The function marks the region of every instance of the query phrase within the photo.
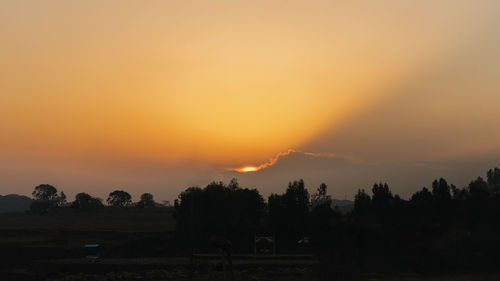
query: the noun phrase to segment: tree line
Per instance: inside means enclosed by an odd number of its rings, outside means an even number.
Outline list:
[[[213,182],[204,187],[190,187],[180,194],[175,203],[176,234],[181,242],[202,250],[211,236],[223,236],[233,242],[234,251],[252,252],[254,237],[266,235],[275,236],[278,252],[313,251],[327,267],[346,263],[350,266],[386,266],[388,271],[393,267],[445,268],[450,265],[460,268],[492,265],[500,261],[496,253],[500,252],[500,168],[488,170],[485,180],[480,176],[461,189],[441,178],[432,182],[429,188],[424,187],[406,200],[393,193],[387,183],[376,183],[367,191],[360,189],[356,192],[352,211],[342,213],[336,206],[332,206],[332,199],[327,193],[327,184],[321,184],[311,195],[302,180],[291,181],[283,194],[271,194],[266,201],[256,189],[242,188],[235,179],[229,183]]]
[[[64,191],[58,192],[57,188],[49,184],[42,184],[35,187],[32,195],[35,199],[31,205],[30,210],[37,213],[44,213],[56,210],[62,208],[71,208],[81,210],[96,210],[105,207],[105,204],[102,199],[95,197],[83,192],[77,194],[73,202],[68,202]],[[153,195],[150,193],[145,193],[140,196],[140,200],[136,202],[132,202],[132,197],[128,192],[121,190],[115,190],[108,195],[106,202],[108,206],[119,208],[132,207],[141,208],[161,206],[161,205],[154,201]]]
[[[302,179],[289,182],[283,193],[273,193],[265,199],[257,189],[242,187],[235,178],[228,183],[212,182],[204,187],[190,187],[180,193],[174,204],[173,216],[176,222],[175,243],[181,250],[209,251],[211,247],[208,242],[212,237],[224,237],[231,241],[233,251],[243,253],[254,252],[254,236],[275,236],[277,253],[289,253],[306,252],[315,254],[326,272],[339,265],[374,270],[412,267],[416,270],[437,268],[442,269],[458,269],[494,266],[500,262],[500,205],[500,168],[495,168],[488,171],[485,178],[478,177],[465,186],[459,188],[443,178],[434,180],[428,188],[424,187],[405,199],[393,193],[387,183],[376,183],[369,189],[360,189],[355,193],[352,211],[342,213],[333,203],[326,184],[322,184],[310,193]],[[116,208],[141,208],[159,206],[148,192],[143,194],[138,202],[132,202],[131,196],[126,191],[118,190],[111,192],[105,202],[86,193],[78,193],[73,202],[67,202],[66,195],[50,185],[38,185],[33,192],[34,200],[31,209],[35,212],[50,212],[59,208],[73,208],[77,210],[93,210],[102,208],[106,205]]]
[[[202,248],[211,236],[221,236],[229,238],[235,246],[243,251],[248,250],[254,245],[248,241],[253,241],[254,235],[270,235],[278,237],[281,245],[292,244],[296,241],[309,235],[323,223],[327,223],[332,219],[339,219],[342,215],[339,210],[332,204],[332,199],[327,193],[327,185],[323,183],[318,188],[311,196],[302,179],[290,182],[284,194],[272,194],[265,200],[258,190],[241,187],[235,178],[227,184],[223,182],[212,182],[204,188],[196,187],[190,187],[180,194],[174,205],[175,209],[174,215],[178,236],[187,243]]]
[[[322,184],[310,193],[302,179],[290,181],[283,193],[273,193],[265,199],[257,189],[242,187],[235,178],[228,183],[212,182],[204,187],[190,187],[180,193],[174,204],[173,216],[176,222],[175,243],[181,250],[202,252],[210,249],[209,240],[213,237],[224,237],[231,241],[233,251],[243,253],[254,252],[254,236],[274,236],[278,253],[290,253],[303,252],[314,253],[320,261],[321,273],[340,266],[362,268],[368,271],[381,270],[391,271],[396,268],[429,269],[457,269],[492,267],[500,262],[500,212],[500,168],[488,170],[485,178],[478,177],[465,186],[458,187],[441,178],[432,182],[428,188],[424,187],[405,199],[393,193],[387,183],[376,183],[369,189],[360,189],[355,193],[352,211],[342,212],[334,205],[326,184]],[[74,201],[67,203],[65,193],[48,184],[35,187],[32,210],[38,212],[49,212],[54,209],[63,207],[87,210],[103,208],[106,204],[115,208],[134,207],[140,208],[158,206],[150,193],[143,194],[138,202],[133,203],[130,194],[122,190],[116,190],[110,193],[106,201],[81,193],[77,194]]]

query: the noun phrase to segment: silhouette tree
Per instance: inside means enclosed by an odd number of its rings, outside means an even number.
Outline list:
[[[67,206],[67,200],[66,202],[67,197],[63,191],[61,191],[59,196],[58,196],[56,200],[57,200],[57,204],[59,207],[63,207]]]
[[[261,216],[264,209],[264,201],[262,197],[256,189],[241,188],[236,180],[232,180],[230,184],[226,186],[223,182],[212,182],[204,188],[194,187],[190,187],[180,194],[174,205],[175,209],[174,217],[176,221],[176,228],[185,240],[190,236],[192,240],[201,243],[206,242],[208,238],[213,236],[236,237],[244,237],[244,240],[250,239],[255,232],[259,225]]]
[[[391,205],[394,198],[389,188],[387,183],[383,184],[381,183],[379,184],[374,184],[373,188],[372,189],[373,196],[372,197],[372,201],[373,205],[376,210],[386,209]]]
[[[141,208],[146,207],[153,207],[155,206],[155,202],[153,199],[153,195],[149,193],[145,193],[141,195],[140,200],[137,204],[137,207]]]
[[[438,180],[440,181],[436,180],[432,183],[432,193],[434,197],[435,200],[440,201],[447,201],[451,199],[450,189],[451,189],[446,180],[442,178]]]
[[[89,194],[85,193],[79,193],[75,196],[75,200],[74,203],[78,205],[83,206],[87,204],[92,198]]]
[[[47,184],[42,184],[37,186],[36,186],[32,194],[36,200],[44,200],[46,201],[53,200],[57,199],[57,190],[54,186]]]
[[[411,200],[411,201],[416,202],[432,202],[433,198],[433,196],[431,192],[425,187],[423,187],[422,190],[416,192],[412,195]]]
[[[310,201],[309,203],[309,195],[308,191],[305,187],[304,181],[301,179],[298,181],[294,181],[289,183],[285,195],[286,204],[289,209],[294,211],[298,215],[303,215],[308,213]],[[325,190],[326,193],[326,187]]]
[[[313,210],[318,206],[326,205],[331,206],[332,201],[331,197],[327,194],[327,185],[324,183],[322,183],[317,190],[311,197],[311,205]]]
[[[482,179],[484,178],[478,177],[477,179],[469,183],[468,187],[468,191],[470,195],[473,199],[485,199],[490,196],[489,195],[489,186],[487,182]]]
[[[279,234],[283,233],[287,231],[287,223],[289,219],[287,218],[289,214],[287,212],[287,208],[285,200],[285,195],[274,194],[272,193],[268,198],[268,213],[270,220],[270,226],[275,234]]]
[[[487,173],[487,181],[493,190],[494,193],[496,194],[500,193],[500,169],[497,167],[493,168],[495,169],[490,169]]]
[[[450,189],[451,187],[452,199],[461,200],[463,200],[467,198],[468,194],[467,190],[458,188],[455,185],[451,184]]]
[[[34,196],[35,200],[30,207],[30,210],[36,212],[43,213],[47,212],[51,209],[55,209],[58,207],[63,207],[66,203],[66,195],[61,191],[60,195],[57,194],[57,190],[54,186],[47,184],[43,184],[36,186],[32,194]]]
[[[354,203],[354,207],[353,211],[358,214],[360,214],[364,213],[370,209],[371,207],[371,197],[366,193],[364,189],[358,189],[357,194],[356,192]]]
[[[312,209],[310,215],[311,233],[314,239],[323,239],[323,237],[319,238],[319,236],[323,236],[330,228],[332,222],[336,222],[341,218],[341,213],[337,209],[333,210],[331,206],[332,202],[331,196],[327,195],[327,185],[324,183],[322,183],[317,190],[311,197],[311,203]]]
[[[70,207],[83,210],[87,210],[96,209],[104,207],[103,203],[98,199],[93,197],[86,193],[78,193],[75,197],[75,202],[74,200]]]
[[[109,205],[117,207],[125,207],[131,204],[132,203],[130,194],[124,191],[120,190],[116,190],[112,192],[111,192],[106,200]]]
[[[232,178],[229,184],[228,183],[228,188],[232,190],[236,190],[239,189],[239,184],[236,178]]]
[[[309,194],[302,179],[289,182],[286,192],[282,195],[272,194],[268,199],[270,224],[273,231],[280,236],[287,235],[290,239],[294,240],[307,234],[308,230],[309,208],[310,210]]]
[[[394,205],[394,198],[386,182],[385,184],[379,183],[381,184],[374,184],[372,190],[373,196],[372,194],[371,205],[379,221],[384,221],[388,219],[392,215],[391,212]]]

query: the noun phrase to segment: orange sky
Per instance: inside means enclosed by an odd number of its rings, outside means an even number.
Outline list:
[[[345,1],[3,1],[0,13],[0,35],[2,42],[0,57],[0,141],[1,167],[32,175],[35,183],[44,171],[22,170],[49,161],[52,176],[70,170],[125,169],[130,166],[159,167],[183,167],[202,166],[214,169],[263,164],[278,153],[293,149],[323,153],[349,154],[357,158],[377,158],[380,148],[363,145],[359,140],[368,137],[356,131],[354,139],[342,138],[340,132],[353,130],[350,124],[388,101],[401,100],[393,106],[405,105],[404,97],[428,94],[420,103],[425,108],[432,99],[454,103],[437,113],[427,115],[440,120],[430,133],[462,124],[468,128],[478,127],[465,115],[455,115],[474,102],[483,113],[471,113],[475,121],[493,118],[500,90],[493,80],[498,69],[498,29],[499,3],[494,1],[388,1],[380,4]],[[470,139],[459,149],[473,155],[497,149],[494,143],[499,134],[488,134],[491,143]],[[420,149],[430,155],[438,150],[432,142]],[[425,128],[406,130],[401,125],[400,132],[426,134]],[[379,123],[370,125],[373,130],[386,131],[388,126]],[[380,122],[389,124],[398,117],[390,116]],[[443,155],[447,157],[460,154],[455,150]],[[461,125],[455,131],[470,132]],[[395,154],[388,157],[392,161],[399,159]],[[416,124],[408,116],[406,124]],[[498,125],[495,118],[488,128]]]

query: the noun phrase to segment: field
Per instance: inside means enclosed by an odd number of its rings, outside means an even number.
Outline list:
[[[173,232],[175,225],[171,208],[146,209],[127,209],[123,210],[107,208],[96,212],[75,212],[71,210],[52,214],[42,214],[21,213],[0,215],[0,280],[14,281],[19,280],[28,281],[43,280],[60,281],[171,280],[189,280],[192,273],[192,280],[223,280],[221,257],[213,253],[196,254],[192,263],[187,251],[176,245]],[[314,256],[306,254],[296,254],[269,256],[257,256],[250,254],[233,255],[233,261],[235,280],[250,281],[270,280],[281,281],[331,280],[396,281],[417,281],[462,280],[481,281],[500,280],[499,274],[475,273],[466,273],[453,275],[402,273],[361,273],[351,269],[339,268],[333,270],[334,275],[322,280],[319,273],[320,263]],[[83,253],[83,244],[101,244],[101,257],[96,260],[86,258]]]
[[[98,211],[82,212],[76,212],[72,210],[62,210],[52,214],[14,213],[0,214],[0,230],[47,230],[52,231],[56,230],[73,231],[111,231],[134,232],[152,232],[173,231],[175,224],[172,216],[173,208],[157,208],[137,210],[138,209],[120,209],[106,208]]]
[[[93,212],[78,212],[67,210],[52,214],[12,213],[0,215],[0,280],[76,280],[161,280],[187,280],[189,274],[190,260],[183,250],[178,248],[173,241],[174,221],[171,208],[145,209],[115,209],[107,208]],[[240,255],[234,257],[235,276],[240,280],[267,280],[265,276],[274,276],[274,280],[312,280],[312,269],[317,262],[309,256],[282,256],[258,258],[252,255]],[[220,257],[206,254],[196,256],[194,263],[193,280],[219,280],[222,275]],[[84,244],[101,244],[101,258],[94,260],[85,258],[82,251]]]

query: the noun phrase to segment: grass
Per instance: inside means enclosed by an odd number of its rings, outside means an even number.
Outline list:
[[[188,280],[189,272],[189,257],[147,257],[145,258],[104,258],[94,261],[83,258],[71,259],[62,259],[37,262],[38,267],[56,276],[58,272],[64,272],[64,278],[53,280],[99,280],[112,276],[116,280],[133,280],[137,279],[152,280]],[[237,259],[233,261],[234,267],[235,280],[248,281],[262,280],[289,281],[310,281],[317,280],[314,276],[311,266],[315,260],[302,260],[290,259],[284,260],[277,258],[276,260],[264,259],[260,260],[252,259]],[[214,255],[214,259],[205,260],[201,263],[197,260],[195,265],[194,280],[222,280],[224,274],[221,267],[217,265],[221,260]],[[73,279],[67,279],[66,276],[73,276]]]
[[[385,278],[378,278],[368,279],[371,281],[495,281],[500,280],[500,275],[496,274],[488,274],[471,274],[457,275],[427,276],[396,276]]]
[[[4,214],[0,214],[0,230],[12,230],[35,231],[51,230],[72,231],[109,231],[132,232],[157,232],[170,231],[174,230],[175,223],[172,214],[172,208],[166,208],[144,209],[140,210],[132,208],[128,209],[121,209],[105,208],[101,210],[85,212],[76,212],[73,210],[64,210],[51,214],[16,213]]]
[[[95,262],[92,262],[85,258],[67,259],[61,259],[48,261],[47,263],[68,265],[75,264],[80,264],[95,263],[109,265],[186,265],[190,262],[188,257],[144,257],[142,258],[102,258]],[[269,259],[263,258],[265,259],[233,259],[233,264],[238,265],[266,265],[299,266],[307,266],[317,264],[317,260],[309,259]],[[213,259],[202,261],[209,263],[216,263],[220,262],[220,258],[217,256],[213,256]],[[195,261],[199,262],[202,260],[197,260]]]
[[[92,264],[115,265],[156,265],[160,266],[165,265],[186,265],[189,263],[189,259],[185,257],[148,257],[143,258],[101,258],[96,261],[92,261],[88,259],[84,258],[66,259],[61,259],[48,261],[45,263],[54,264],[64,265],[87,264]]]

